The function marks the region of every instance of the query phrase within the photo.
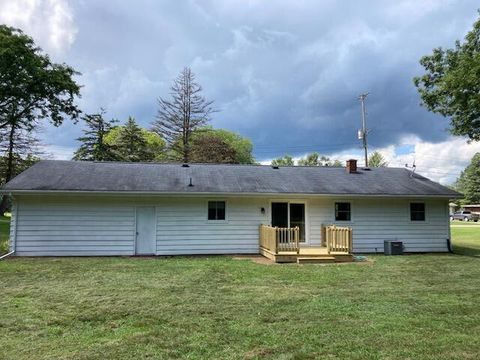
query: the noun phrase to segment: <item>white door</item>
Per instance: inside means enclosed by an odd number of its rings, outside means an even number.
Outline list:
[[[151,255],[155,254],[156,250],[156,230],[155,207],[137,207],[136,212],[136,246],[135,253],[138,255]]]

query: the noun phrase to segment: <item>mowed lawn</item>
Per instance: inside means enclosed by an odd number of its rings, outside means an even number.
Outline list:
[[[477,359],[480,352],[480,257],[445,254],[435,255],[426,254],[396,257],[371,256],[369,263],[340,265],[266,265],[228,257],[120,258],[9,259],[0,262],[0,359],[137,359],[141,358],[232,359],[319,359]],[[455,241],[463,249],[474,247],[469,253],[473,255],[480,251],[480,228],[473,227],[471,233],[455,226],[452,230]]]

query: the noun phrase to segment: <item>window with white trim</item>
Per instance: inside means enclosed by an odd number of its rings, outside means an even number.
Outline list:
[[[425,203],[410,203],[410,217],[411,221],[425,221]]]
[[[226,205],[225,201],[208,201],[208,220],[225,220],[226,216]]]
[[[336,202],[335,205],[335,221],[351,221],[351,204],[348,202]]]

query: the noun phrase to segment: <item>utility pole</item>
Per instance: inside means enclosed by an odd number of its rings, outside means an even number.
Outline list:
[[[362,124],[362,129],[358,131],[358,137],[363,143],[364,152],[365,160],[365,167],[368,167],[368,151],[367,136],[368,130],[366,126],[366,110],[365,101],[369,93],[368,92],[366,93],[360,94],[358,98],[361,102]]]

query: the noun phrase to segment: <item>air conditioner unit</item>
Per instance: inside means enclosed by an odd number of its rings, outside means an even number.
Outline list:
[[[385,240],[384,243],[384,254],[387,255],[402,255],[403,253],[403,242],[401,241],[397,241]]]

